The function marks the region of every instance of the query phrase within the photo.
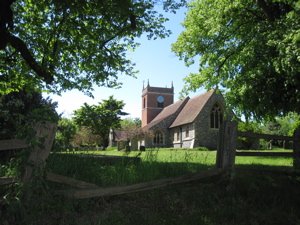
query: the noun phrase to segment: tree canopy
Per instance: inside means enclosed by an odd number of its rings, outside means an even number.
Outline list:
[[[134,64],[126,56],[126,50],[135,48],[138,44],[134,40],[145,32],[149,38],[162,38],[168,36],[170,32],[163,25],[167,19],[153,9],[158,4],[168,11],[173,11],[184,4],[184,0],[166,0],[162,1],[152,0],[110,0],[106,1],[96,0],[48,0],[42,1],[20,0],[1,0],[0,5],[0,93],[6,93],[17,90],[26,85],[27,88],[38,87],[58,93],[65,90],[77,89],[91,95],[94,85],[112,87],[118,87],[122,84],[118,80],[119,73],[131,76],[135,76]]]
[[[123,119],[122,120],[120,123],[121,125],[121,129],[127,129],[129,127],[141,127],[141,119],[137,117],[136,118],[128,117]]]
[[[37,92],[33,92],[29,93],[21,90],[17,92],[12,92],[6,95],[0,95],[0,140],[10,139],[17,138],[28,138],[29,133],[33,122],[41,121],[45,121],[58,122],[59,116],[56,111],[57,106],[57,102],[52,102],[51,98],[43,98],[42,94]]]
[[[108,142],[108,138],[110,129],[116,129],[121,127],[120,123],[121,119],[120,116],[128,115],[128,113],[122,111],[125,104],[123,101],[119,101],[110,96],[108,100],[102,100],[103,102],[99,102],[99,105],[89,105],[86,103],[79,109],[74,111],[74,122],[79,126],[87,127],[91,130],[94,135],[99,135],[103,138],[104,142],[104,146],[107,146]]]
[[[193,73],[185,78],[185,84],[182,93],[186,94],[190,91],[194,91],[198,88],[203,87],[210,89],[217,86],[224,91],[229,104],[237,111],[242,113],[248,118],[260,119],[265,118],[273,118],[278,115],[284,115],[291,111],[300,112],[300,32],[300,0],[255,0],[193,0],[189,5],[189,9],[183,25],[185,29],[172,46],[172,50],[188,65],[193,64],[196,56],[200,57],[199,64],[199,73]]]

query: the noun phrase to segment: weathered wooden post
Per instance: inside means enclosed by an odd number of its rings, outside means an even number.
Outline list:
[[[55,124],[45,121],[41,122],[38,122],[35,126],[35,130],[36,132],[35,137],[35,141],[39,144],[33,148],[28,158],[27,163],[25,167],[25,173],[22,180],[24,184],[29,184],[32,179],[34,170],[40,167],[44,167],[46,164],[46,160],[48,157],[55,137],[57,126],[57,124]]]
[[[238,121],[224,121],[219,131],[218,145],[217,154],[216,164],[217,168],[221,168],[226,170],[226,173],[232,180],[234,172],[235,156],[236,151],[237,135],[237,129]]]
[[[300,129],[298,129],[294,131],[293,137],[295,140],[293,142],[293,154],[294,160],[293,162],[294,170],[300,172]]]

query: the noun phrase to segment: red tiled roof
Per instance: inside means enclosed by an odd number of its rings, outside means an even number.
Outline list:
[[[143,127],[143,129],[149,129],[155,125],[159,123],[165,119],[178,112],[182,105],[186,104],[186,103],[189,99],[189,97],[186,98],[177,102],[173,104],[168,106],[161,111],[152,121]]]
[[[215,91],[215,89],[213,89],[213,90],[195,97],[189,100],[179,114],[170,127],[170,128],[178,126],[185,124],[192,123],[196,118],[199,114],[209,99]]]

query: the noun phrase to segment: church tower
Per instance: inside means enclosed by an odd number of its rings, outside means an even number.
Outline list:
[[[143,85],[142,96],[142,127],[143,127],[152,121],[163,109],[163,108],[173,104],[174,100],[174,91],[173,84],[172,82],[171,88],[153,87],[152,88],[149,84],[149,80],[146,88],[145,89]]]

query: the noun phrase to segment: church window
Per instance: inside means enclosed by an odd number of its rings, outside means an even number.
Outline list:
[[[189,125],[186,125],[186,138],[190,137],[189,136]]]
[[[172,131],[172,141],[174,142],[176,139],[176,133],[174,128]]]
[[[214,129],[218,129],[222,123],[223,121],[223,113],[222,109],[218,103],[215,103],[213,107],[212,108],[210,116],[210,120],[211,128]]]
[[[177,132],[177,137],[176,141],[180,141],[180,129],[178,127]]]
[[[155,131],[153,140],[154,144],[163,144],[163,135],[162,131],[158,130],[156,131]]]
[[[143,101],[143,108],[147,107],[146,106],[146,98],[144,98]]]

